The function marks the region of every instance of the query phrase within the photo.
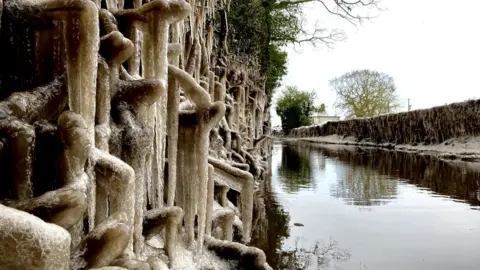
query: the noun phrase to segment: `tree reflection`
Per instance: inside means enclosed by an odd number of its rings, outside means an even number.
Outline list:
[[[369,168],[349,165],[348,167],[342,167],[337,174],[337,182],[332,191],[332,195],[338,198],[343,198],[347,204],[361,206],[369,206],[380,205],[388,203],[390,199],[395,197],[397,193],[397,182],[386,179],[386,177],[377,173]]]
[[[298,192],[302,188],[307,188],[312,186],[311,163],[310,149],[309,149],[303,145],[293,145],[284,144],[282,147],[281,160],[281,164],[278,170],[279,180],[282,182],[285,192],[290,193],[294,193]]]
[[[298,238],[295,242],[295,246],[290,249],[283,249],[284,245],[284,241],[290,237],[290,232],[289,228],[290,216],[276,201],[275,197],[267,189],[263,196],[264,203],[257,203],[256,207],[264,207],[264,209],[257,209],[257,214],[265,210],[265,215],[259,215],[261,218],[257,220],[253,229],[252,240],[251,244],[261,249],[265,252],[268,262],[273,269],[282,270],[287,270],[328,269],[334,263],[350,260],[351,255],[348,250],[339,248],[338,242],[331,240],[327,243],[323,245],[319,240],[313,245],[306,248],[300,245],[302,239]],[[256,197],[258,199],[263,197]]]
[[[333,262],[349,260],[351,254],[346,250],[339,248],[338,243],[332,240],[328,243],[322,244],[318,240],[314,245],[307,248],[300,246],[300,238],[295,243],[295,248],[284,250],[284,241],[290,237],[290,215],[278,202],[275,194],[272,190],[271,177],[271,168],[268,168],[261,186],[259,192],[256,193],[254,204],[255,209],[251,244],[261,249],[265,252],[268,262],[273,269],[286,270],[327,269]]]
[[[332,157],[339,162],[333,167],[337,168],[336,184],[331,191],[332,195],[346,200],[348,204],[357,205],[361,211],[371,211],[371,206],[387,203],[392,197],[397,196],[397,178],[405,179],[409,183],[445,195],[467,201],[474,206],[480,205],[479,187],[480,169],[472,170],[467,163],[457,162],[447,162],[435,158],[405,153],[372,149],[299,144],[297,145],[282,145],[281,163],[278,169],[278,179],[283,185],[287,192],[297,192],[300,188],[314,185],[313,178],[318,170],[324,170],[327,164],[330,169]],[[329,269],[337,262],[347,261],[350,257],[348,250],[341,249],[335,241],[324,244],[317,243],[312,246],[304,246],[300,244],[301,239],[297,239],[295,247],[286,249],[285,242],[290,236],[290,215],[279,203],[272,189],[271,168],[270,168],[255,200],[255,210],[252,240],[251,244],[264,250],[269,264],[275,269],[284,270]],[[359,268],[364,269],[365,265]]]
[[[363,197],[370,201],[374,198],[387,198],[397,192],[391,186],[392,181],[378,179],[387,179],[386,175],[397,178],[405,179],[408,183],[431,190],[436,193],[444,195],[467,202],[473,206],[480,206],[479,190],[480,168],[466,162],[441,160],[435,157],[400,152],[366,148],[350,148],[326,147],[322,146],[319,150],[326,156],[336,157],[340,161],[346,163],[349,167],[341,174],[339,186],[333,193],[339,196],[357,198],[359,193],[363,193]],[[358,178],[364,179],[358,183]],[[373,197],[369,194],[378,194]]]
[[[271,177],[271,168],[269,168],[265,175],[265,178],[260,187],[260,189],[256,194],[254,205],[255,209],[254,214],[254,219],[251,244],[261,249],[265,252],[268,262],[274,269],[278,269],[277,266],[281,260],[281,249],[285,240],[289,238],[290,234],[289,228],[290,216],[288,212],[284,210],[282,206],[278,202],[272,190]]]
[[[349,260],[351,256],[350,252],[345,249],[341,249],[336,241],[331,240],[326,244],[321,244],[318,240],[314,245],[307,249],[299,246],[299,238],[295,241],[295,246],[293,249],[281,252],[282,259],[275,269],[287,270],[302,270],[315,268],[319,270],[322,269],[326,269],[330,268],[333,262],[340,262]]]
[[[317,163],[318,164],[318,168],[322,171],[324,171],[326,168],[326,157],[322,154],[317,151],[313,152],[314,159]]]

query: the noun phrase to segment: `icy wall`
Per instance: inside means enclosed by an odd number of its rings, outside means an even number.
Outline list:
[[[263,251],[244,245],[250,242],[255,184],[265,171],[266,165],[264,158],[271,150],[269,110],[263,88],[264,82],[257,72],[228,53],[225,40],[225,18],[219,18],[228,8],[229,0],[156,0],[150,1],[128,0],[7,0],[1,4],[0,73],[0,269],[152,269],[185,269],[182,256],[189,253],[197,261],[211,252],[236,261],[246,269],[268,269]]]

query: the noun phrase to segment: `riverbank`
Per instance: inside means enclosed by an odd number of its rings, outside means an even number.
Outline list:
[[[322,125],[300,127],[294,129],[288,134],[288,138],[320,143],[339,144],[385,148],[432,155],[447,159],[457,159],[476,162],[480,160],[480,100],[469,100],[464,102],[460,102],[431,108],[399,113],[388,114],[365,118],[359,118],[333,122],[328,122]]]
[[[452,160],[458,160],[470,162],[480,162],[480,137],[469,137],[453,138],[445,141],[439,144],[419,144],[415,145],[407,144],[400,144],[396,145],[391,143],[375,143],[364,140],[359,141],[354,137],[345,137],[334,134],[329,136],[313,137],[291,138],[293,137],[276,138],[277,140],[288,141],[300,141],[314,143],[338,145],[349,145],[363,147],[371,147],[387,149],[426,155],[434,156],[441,159]]]

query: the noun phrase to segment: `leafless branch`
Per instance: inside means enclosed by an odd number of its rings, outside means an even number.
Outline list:
[[[353,25],[362,24],[364,20],[369,20],[375,18],[376,16],[361,14],[365,9],[374,9],[380,11],[384,10],[379,5],[379,0],[360,0],[351,2],[342,0],[301,0],[293,1],[285,0],[279,2],[275,4],[275,9],[285,9],[290,6],[296,6],[308,3],[319,3],[324,7],[326,11],[333,15],[337,16],[347,21]]]
[[[376,17],[367,12],[371,10],[380,11],[383,9],[378,6],[380,0],[359,0],[355,1],[335,0],[283,0],[274,4],[273,8],[279,12],[283,12],[291,17],[300,17],[298,36],[288,40],[283,39],[280,41],[286,41],[293,45],[294,50],[297,50],[297,46],[308,44],[315,47],[320,44],[325,45],[328,49],[332,49],[335,43],[346,40],[346,36],[344,31],[339,29],[331,29],[323,27],[320,27],[318,21],[316,22],[313,30],[309,30],[304,24],[301,12],[298,8],[307,3],[315,3],[319,4],[330,14],[341,18],[356,27],[366,21],[368,21]]]

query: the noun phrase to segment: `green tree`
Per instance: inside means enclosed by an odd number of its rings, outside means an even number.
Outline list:
[[[325,113],[326,111],[326,107],[324,103],[321,103],[319,106],[314,108],[313,111],[319,113]]]
[[[287,74],[287,53],[283,51],[276,45],[270,45],[270,56],[269,64],[267,69],[266,78],[266,84],[265,88],[267,96],[270,97],[273,95],[275,89],[277,89],[281,85],[280,83],[283,76]]]
[[[393,112],[396,109],[401,107],[396,94],[396,87],[394,79],[390,76],[384,73],[368,70],[355,70],[330,80],[330,87],[336,92],[337,98],[335,107],[345,112],[348,116],[365,117],[369,117],[381,114]]]
[[[282,123],[282,128],[285,133],[287,133],[292,129],[301,126],[310,125],[311,121],[310,116],[313,111],[314,107],[313,103],[316,96],[314,92],[301,91],[296,88],[298,87],[291,86],[287,86],[282,92],[280,97],[277,101],[276,106],[276,113],[280,116]]]
[[[265,85],[268,101],[270,101],[275,91],[280,85],[281,79],[286,74],[287,54],[280,48],[290,44],[300,45],[306,43],[314,46],[325,45],[331,48],[336,42],[346,39],[342,29],[331,29],[317,23],[312,27],[304,23],[302,11],[305,4],[316,3],[323,6],[327,13],[341,18],[355,25],[361,24],[365,20],[371,18],[370,13],[371,9],[379,10],[377,4],[378,0],[363,0],[355,1],[333,0],[243,0],[241,1],[232,1],[228,13],[228,41],[229,49],[232,53],[247,55],[249,59],[254,59],[260,66],[260,73],[265,79]]]

